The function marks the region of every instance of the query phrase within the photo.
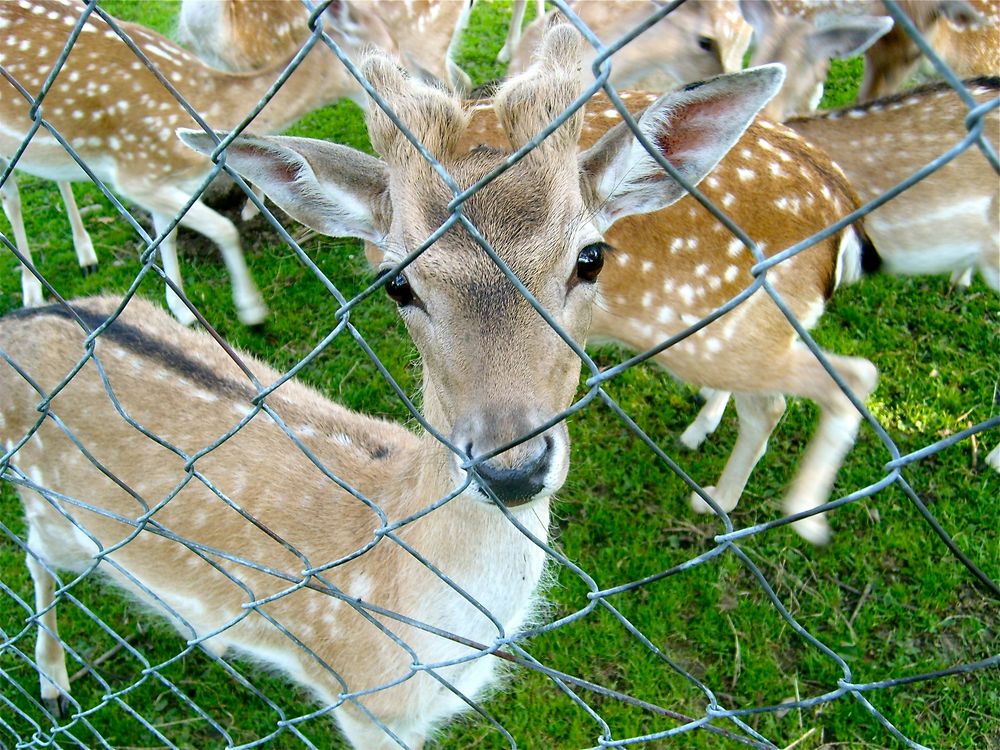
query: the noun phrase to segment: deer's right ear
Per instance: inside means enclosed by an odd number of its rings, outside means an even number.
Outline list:
[[[657,100],[638,119],[638,129],[657,152],[693,186],[711,171],[738,139],[761,108],[776,94],[784,79],[784,66],[768,65],[688,85]],[[624,216],[646,213],[664,208],[685,195],[687,191],[666,172],[635,136],[623,121],[611,129],[594,145],[580,155],[581,185],[601,231]]]
[[[321,233],[332,236],[352,236],[380,244],[388,230],[391,217],[388,195],[388,169],[381,160],[348,147],[319,140],[293,137],[240,135],[226,149],[226,164],[247,180],[262,189],[271,200],[296,220]],[[178,129],[177,134],[186,145],[206,155],[214,152],[217,142],[212,135],[200,130]]]

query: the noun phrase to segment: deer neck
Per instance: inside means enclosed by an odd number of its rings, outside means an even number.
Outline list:
[[[427,550],[442,549],[458,561],[457,569],[481,568],[488,571],[492,566],[499,577],[509,575],[498,571],[518,569],[524,566],[538,570],[527,576],[536,582],[541,569],[541,550],[528,539],[518,525],[543,542],[548,539],[549,501],[545,499],[512,508],[507,513],[483,499],[471,488],[448,501],[413,525],[412,536],[415,545]],[[453,453],[432,434],[423,433],[408,472],[411,479],[409,491],[410,501],[404,504],[407,513],[414,513],[452,494],[459,487],[452,467],[454,463]],[[423,413],[428,423],[446,437],[450,434],[450,423],[432,388],[428,388],[425,374]]]

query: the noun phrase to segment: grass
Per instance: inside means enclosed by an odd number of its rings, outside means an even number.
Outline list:
[[[931,532],[908,499],[894,486],[833,514],[834,540],[828,548],[811,548],[784,527],[752,538],[743,547],[797,621],[846,660],[856,683],[912,675],[986,658],[997,652],[998,608]],[[872,358],[882,377],[869,406],[904,454],[996,414],[999,299],[978,281],[968,290],[953,290],[943,278],[898,279],[879,275],[839,292],[814,335],[827,350]],[[89,577],[72,586],[71,596],[131,642],[74,684],[74,695],[84,706],[98,706],[106,694],[122,691],[72,730],[82,747],[97,747],[99,733],[114,747],[160,747],[163,743],[127,706],[180,748],[224,747],[215,723],[237,744],[276,733],[268,748],[302,747],[276,720],[309,715],[316,707],[283,680],[235,660],[266,700],[234,681],[224,666],[197,652],[170,662],[185,645],[172,631]],[[791,630],[743,564],[730,553],[684,572],[611,598],[613,605],[664,654],[711,688],[724,706],[757,707],[835,690],[841,671]],[[689,512],[686,487],[606,408],[594,405],[571,421],[574,466],[556,507],[555,537],[560,550],[605,589],[658,573],[710,549],[721,525]],[[328,332],[337,306],[311,273],[259,218],[242,231],[250,266],[273,312],[263,330],[246,330],[235,318],[225,272],[215,251],[193,235],[182,234],[183,273],[189,296],[228,339],[283,369],[292,366]],[[530,652],[546,665],[688,715],[704,716],[706,697],[630,635],[620,622],[601,610],[530,642]],[[123,291],[138,272],[136,237],[91,184],[74,186],[101,259],[99,273],[80,279],[58,193],[52,183],[20,178],[36,263],[64,297]],[[998,439],[995,431],[917,462],[904,474],[962,549],[996,580],[1000,574],[999,479],[981,460]],[[995,668],[867,693],[867,698],[910,738],[935,748],[988,748],[1000,743],[1000,685]],[[732,414],[698,453],[685,452],[675,440],[697,410],[691,393],[651,367],[636,367],[610,383],[610,393],[633,419],[699,482],[711,483],[720,472],[736,434]],[[485,704],[523,748],[576,748],[597,745],[602,726],[545,678],[519,669],[508,688]],[[32,591],[18,545],[0,533],[0,694],[49,729],[30,699],[38,690],[34,671],[18,653],[32,654],[35,633],[25,623]],[[875,748],[900,746],[856,700],[846,697],[811,709],[748,716],[746,722],[779,746]],[[733,518],[739,527],[778,517],[778,502],[816,419],[812,406],[793,401]],[[408,413],[357,347],[340,339],[300,375],[350,407],[404,421]],[[351,315],[394,377],[412,394],[418,386],[414,350],[389,300],[376,294]],[[479,82],[501,72],[490,62],[503,39],[505,6],[481,3],[463,45],[467,68]],[[371,279],[356,242],[319,238],[307,244],[309,255],[348,297]],[[662,731],[678,723],[582,690],[580,694],[618,739]],[[863,488],[882,476],[889,453],[870,429],[864,428],[837,481],[837,495]],[[344,104],[317,111],[292,131],[370,149],[358,108]],[[70,600],[60,604],[61,636],[89,663],[116,643]],[[499,748],[508,746],[486,721],[469,717],[447,730],[433,747]],[[555,618],[587,607],[587,586],[568,569],[560,569],[550,593]],[[172,5],[120,0],[101,4],[114,14],[170,32]],[[20,305],[19,276],[12,256],[0,253],[0,313]],[[0,707],[0,748],[34,735],[36,727],[7,707]],[[696,730],[646,747],[736,748],[739,744]],[[22,539],[27,532],[13,491],[0,487],[0,522]],[[319,747],[342,747],[331,721],[315,716],[299,727]],[[829,91],[845,97],[860,70],[857,61],[835,68]],[[159,671],[211,718],[201,715],[145,667],[172,662]],[[622,361],[622,351],[602,347],[592,352],[603,367]],[[162,288],[150,278],[139,293],[159,300]]]

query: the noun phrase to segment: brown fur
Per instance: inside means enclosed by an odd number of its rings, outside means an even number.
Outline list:
[[[866,225],[875,246],[890,272],[906,274],[961,272],[968,268],[977,268],[989,284],[1000,291],[1000,182],[994,169],[974,144],[958,157],[866,216]],[[965,122],[970,109],[946,83],[927,85],[876,101],[812,117],[791,120],[787,125],[819,145],[842,167],[864,201],[872,201],[959,143],[968,133]],[[965,82],[979,105],[1000,95],[1000,80],[983,78]],[[983,134],[995,150],[1000,144],[1000,116],[995,110],[986,115]]]
[[[593,339],[614,339],[640,351],[655,347],[723,304],[752,284],[752,255],[693,198],[689,196],[656,213],[625,218],[607,232],[606,239],[614,248],[600,277],[600,298],[591,329]],[[856,420],[856,412],[811,355],[800,348],[792,326],[762,291],[736,309],[656,356],[655,360],[685,382],[737,393],[752,404],[748,412],[768,412],[766,434],[741,438],[719,485],[723,507],[734,506],[761,447],[783,410],[783,399],[761,394],[785,393],[813,398],[829,413]],[[698,187],[760,245],[768,257],[825,228],[854,209],[859,199],[840,169],[821,151],[786,127],[759,119]],[[835,285],[839,245],[848,239],[843,231],[770,270],[767,278],[799,319],[813,325]],[[848,443],[829,437],[823,421],[785,504],[789,512],[804,510],[825,499]],[[601,93],[589,101],[579,146],[586,149],[621,119]],[[875,368],[865,360],[827,355],[856,392],[865,398],[875,384]],[[490,108],[478,104],[464,147],[502,144],[502,136]],[[814,541],[825,541],[828,533],[821,517],[798,523],[803,533]],[[628,91],[622,97],[630,112],[639,113],[657,97]]]

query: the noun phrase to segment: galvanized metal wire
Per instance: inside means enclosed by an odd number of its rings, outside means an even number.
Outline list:
[[[207,133],[215,133],[96,0],[86,0],[64,50],[39,91],[32,93],[0,64],[0,73],[30,105],[31,130],[0,175],[0,184],[10,178],[34,134],[44,129],[76,160],[143,243],[142,266],[113,315],[92,329],[2,233],[0,244],[22,262],[87,335],[77,366],[48,391],[6,352],[0,351],[3,367],[13,367],[38,394],[38,419],[25,435],[3,435],[9,443],[0,457],[0,476],[9,486],[37,492],[99,550],[81,573],[67,574],[35,558],[57,581],[54,605],[37,613],[22,583],[0,579],[0,599],[5,610],[16,612],[17,630],[0,631],[0,748],[116,747],[117,739],[103,735],[97,719],[109,708],[116,708],[140,726],[159,747],[180,747],[160,721],[156,706],[133,700],[152,685],[188,721],[203,722],[219,747],[318,747],[306,730],[342,704],[353,704],[403,747],[405,743],[368,711],[361,699],[374,690],[355,690],[264,606],[304,588],[325,594],[352,608],[411,656],[412,672],[376,690],[385,690],[417,673],[426,673],[457,695],[504,746],[527,747],[532,738],[515,737],[504,726],[504,717],[448,682],[440,670],[460,662],[495,657],[547,678],[553,689],[593,723],[595,747],[642,746],[699,731],[734,745],[773,749],[777,745],[750,724],[757,715],[811,709],[844,699],[856,701],[882,730],[878,741],[891,737],[907,748],[922,748],[919,739],[904,735],[877,706],[888,689],[1000,667],[1000,654],[929,672],[859,682],[846,658],[800,620],[744,544],[777,527],[869,498],[890,486],[898,486],[943,549],[961,563],[987,596],[1000,597],[998,583],[966,552],[913,488],[904,470],[977,435],[999,435],[1000,417],[995,416],[915,451],[905,452],[832,366],[768,277],[768,271],[834,234],[968,150],[978,148],[996,169],[998,159],[983,134],[986,115],[1000,106],[1000,99],[979,106],[891,0],[885,6],[968,105],[968,136],[917,173],[824,230],[766,258],[756,243],[682,176],[646,141],[609,80],[612,54],[675,9],[683,0],[663,5],[651,18],[614,43],[604,46],[562,0],[554,2],[597,51],[592,82],[569,108],[476,185],[463,190],[370,85],[334,38],[323,32],[322,4],[311,13],[309,39],[268,93],[230,134],[218,138],[214,169],[163,234],[151,236],[45,117],[45,99],[90,15],[100,16]],[[585,372],[585,390],[570,407],[519,439],[472,460],[429,424],[350,316],[396,274],[386,273],[353,297],[342,292],[226,162],[226,146],[239,135],[317,43],[329,47],[422,155],[452,193],[448,218],[393,269],[401,272],[447,231],[462,226],[536,311],[578,355]],[[655,347],[603,369],[552,317],[494,250],[464,212],[465,201],[533,150],[597,92],[603,91],[659,165],[693,194],[754,256],[754,282],[715,312]],[[669,468],[717,512],[722,529],[711,545],[687,560],[633,581],[607,587],[546,539],[536,537],[500,502],[498,509],[567,576],[575,578],[587,592],[585,606],[519,632],[505,632],[499,620],[406,540],[405,528],[456,499],[477,477],[478,464],[598,403],[605,405],[648,450],[648,459]],[[891,456],[877,480],[805,513],[739,528],[710,495],[624,409],[606,388],[624,373],[680,343],[760,291],[768,294]],[[171,285],[158,261],[159,245],[214,177],[225,171],[247,194],[299,260],[311,271],[338,305],[333,326],[309,352],[273,382],[263,382],[188,299],[183,301],[239,368],[253,394],[250,411],[228,431],[195,453],[188,453],[134,419],[118,399],[96,351],[96,343],[152,273]],[[616,606],[616,599],[724,556],[738,560],[799,641],[840,674],[825,692],[775,704],[736,707],[651,639]],[[391,388],[415,423],[460,457],[469,471],[466,483],[406,518],[391,521],[377,503],[325,466],[267,398],[336,342],[352,341]],[[344,558],[320,563],[310,559],[230,497],[199,469],[199,461],[265,415],[289,437],[289,451],[299,451],[324,475],[381,519],[372,541]],[[704,713],[693,716],[549,666],[532,650],[532,638],[599,615],[611,618],[653,659],[703,697]],[[477,643],[350,595],[333,584],[325,573],[364,555],[378,544],[397,545],[493,622],[500,634],[492,643]],[[109,401],[141,440],[151,440],[184,462],[173,489],[161,498],[145,498],[103,466],[60,417],[53,401],[88,363],[97,368]],[[141,534],[156,535],[182,545],[246,593],[243,611],[219,630],[203,634],[111,555]],[[203,644],[253,614],[265,618],[340,683],[342,691],[335,705],[297,704],[293,710],[261,684],[261,673],[239,660],[220,657]],[[56,636],[66,651],[70,668],[97,682],[103,695],[87,704],[69,695],[67,717],[59,718],[37,696],[37,681],[45,679],[30,649],[45,613],[55,605],[80,612],[108,648],[128,654],[138,676],[124,687],[101,674],[99,654],[82,652],[71,638]],[[266,534],[299,560],[299,570],[279,569],[177,536],[158,521],[157,514],[191,483],[200,484],[254,528]],[[39,484],[19,465],[17,453],[48,420],[78,446],[82,455],[136,501],[137,515],[129,518]],[[105,621],[95,610],[91,585],[99,566],[113,569],[178,624],[183,641],[168,659],[156,661],[132,644],[128,623]],[[248,741],[217,716],[209,699],[175,677],[177,667],[187,664],[226,673],[235,689],[273,715],[273,730]],[[463,644],[471,650],[457,660],[427,664],[391,627],[396,622]],[[600,711],[607,701],[621,702],[668,722],[667,727],[638,736],[619,737]],[[111,518],[133,530],[109,548],[74,518],[74,508]],[[262,597],[229,570],[234,567],[265,574],[281,585],[277,592]],[[33,555],[10,519],[0,519],[0,543],[23,554]]]

